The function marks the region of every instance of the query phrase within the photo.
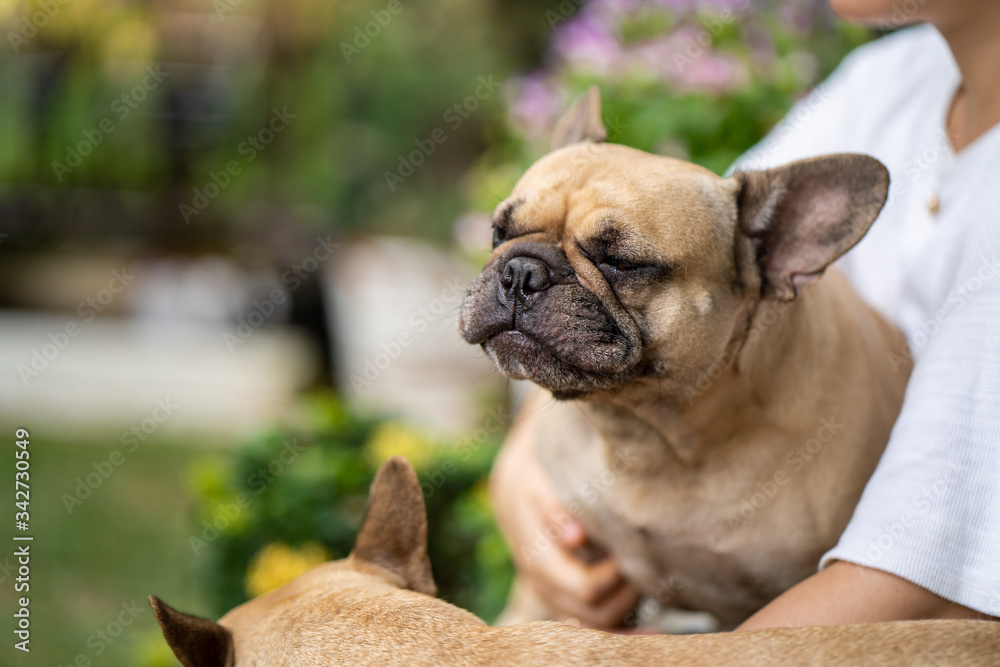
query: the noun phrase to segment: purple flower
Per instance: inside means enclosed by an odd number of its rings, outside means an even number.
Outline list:
[[[652,0],[649,4],[670,9],[679,13],[684,13],[690,11],[695,5],[699,4],[699,0]]]
[[[766,69],[773,66],[777,57],[773,42],[766,32],[752,25],[747,25],[744,30],[745,39],[749,47],[753,62],[758,66]]]
[[[606,25],[589,16],[583,16],[566,23],[553,35],[552,51],[561,59],[571,66],[588,67],[601,74],[613,74],[621,69],[623,53],[621,45]]]
[[[590,0],[580,12],[585,14],[594,13],[603,17],[615,17],[630,13],[646,3],[642,0]]]
[[[784,24],[800,34],[808,34],[812,28],[812,17],[808,8],[799,3],[792,2],[781,7],[778,12],[779,17]]]
[[[674,32],[668,35],[649,40],[637,45],[633,50],[634,61],[644,70],[663,80],[672,81],[679,69],[678,63],[688,60],[683,52],[683,45],[678,33]]]
[[[707,51],[698,57],[691,60],[676,82],[678,87],[711,92],[727,92],[736,89],[745,84],[748,77],[746,67],[730,56]]]
[[[521,80],[517,95],[511,107],[511,114],[514,124],[523,129],[530,138],[537,138],[543,136],[550,130],[556,118],[561,111],[564,103],[563,96],[543,73],[536,72],[527,76]]]
[[[696,0],[692,3],[695,9],[712,9],[721,11],[727,9],[736,13],[748,9],[750,3],[746,0]]]

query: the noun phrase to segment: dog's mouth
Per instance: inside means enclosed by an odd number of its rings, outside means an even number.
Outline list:
[[[481,345],[502,373],[513,379],[529,380],[550,390],[556,398],[564,399],[575,398],[595,389],[608,388],[619,383],[620,379],[613,381],[611,375],[594,373],[563,359],[529,334],[518,330],[508,330],[496,334]]]
[[[534,332],[517,322],[506,321],[502,325],[494,319],[490,332],[480,331],[479,341],[469,339],[469,330],[462,331],[469,342],[478,342],[503,374],[513,379],[529,380],[552,391],[558,398],[577,397],[589,391],[617,387],[634,375],[635,369],[626,361],[633,349],[629,341],[612,320],[608,320],[601,326],[594,326],[593,322],[583,331],[573,332],[571,326],[555,333],[550,321],[561,319],[555,314],[549,314],[542,332]]]
[[[524,332],[512,329],[498,333],[482,344],[483,349],[489,354],[502,372],[513,379],[532,379],[532,374],[522,360],[535,359],[537,364],[551,366],[558,362],[558,358],[540,343]]]

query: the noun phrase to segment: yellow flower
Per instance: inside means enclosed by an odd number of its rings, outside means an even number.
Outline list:
[[[413,430],[395,422],[388,422],[378,427],[365,446],[365,456],[371,464],[377,467],[393,456],[399,455],[406,457],[418,472],[424,469],[436,456],[435,446],[425,440]]]
[[[249,566],[246,578],[246,590],[250,596],[255,597],[280,587],[315,567],[329,560],[331,556],[327,549],[321,544],[309,542],[296,549],[280,543],[269,544],[259,551]]]
[[[470,495],[473,505],[481,512],[488,515],[492,512],[492,506],[489,494],[488,478],[485,477],[477,482],[470,491]]]
[[[103,59],[109,74],[124,81],[134,80],[138,83],[143,80],[143,73],[157,55],[159,47],[159,34],[155,25],[140,12],[122,12],[107,27],[100,44]]]

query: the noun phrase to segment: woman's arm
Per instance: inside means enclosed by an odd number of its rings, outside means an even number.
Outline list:
[[[738,627],[738,631],[784,626],[789,627],[850,624],[902,620],[935,619],[989,619],[993,618],[947,600],[911,582],[886,572],[844,561],[837,561],[790,589],[759,611]]]
[[[582,526],[561,504],[534,450],[534,419],[540,404],[540,392],[535,389],[519,411],[517,418],[495,462],[490,478],[490,495],[497,521],[508,543],[520,577],[549,607],[559,619],[576,618],[586,625],[604,628],[616,628],[638,601],[638,595],[623,579],[614,560],[608,557],[595,563],[587,563],[576,556],[575,550],[585,543],[586,537]]]

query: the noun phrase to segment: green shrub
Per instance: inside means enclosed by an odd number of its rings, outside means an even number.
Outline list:
[[[489,620],[500,611],[512,574],[509,556],[492,519],[484,481],[499,443],[495,439],[470,436],[449,443],[436,442],[400,423],[351,413],[330,395],[308,399],[297,427],[275,428],[232,453],[198,465],[191,476],[201,503],[191,544],[196,569],[219,614],[248,599],[248,572],[255,593],[280,584],[328,557],[339,560],[349,553],[365,510],[369,485],[380,463],[392,455],[403,454],[413,463],[421,480],[429,516],[429,552],[440,596]]]
[[[492,129],[493,144],[481,159],[470,182],[470,198],[474,209],[490,211],[509,193],[517,177],[548,149],[548,135],[559,114],[590,85],[597,85],[602,90],[602,114],[612,142],[691,161],[720,173],[771,129],[808,89],[830,73],[848,51],[873,37],[871,31],[836,21],[824,3],[801,1],[784,2],[737,0],[591,0],[572,16],[549,13],[554,28],[546,67],[523,75],[513,86],[506,123]]]

